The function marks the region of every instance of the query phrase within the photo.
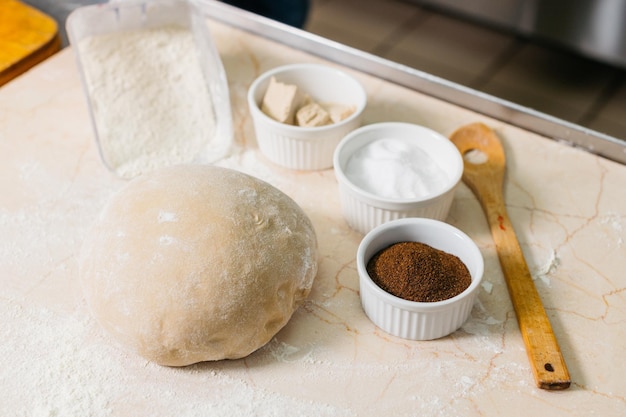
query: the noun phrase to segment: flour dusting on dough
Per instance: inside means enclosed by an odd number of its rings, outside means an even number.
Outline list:
[[[160,211],[158,217],[158,223],[169,222],[174,222],[178,221],[178,217],[176,213],[164,211]]]

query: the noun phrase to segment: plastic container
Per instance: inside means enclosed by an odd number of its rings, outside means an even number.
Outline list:
[[[368,318],[377,326],[389,334],[411,340],[430,340],[443,337],[455,331],[465,323],[469,316],[477,295],[484,271],[484,262],[481,252],[471,238],[458,229],[446,223],[437,220],[421,218],[406,218],[388,222],[375,228],[365,236],[358,247],[356,260],[359,277],[361,304]],[[395,243],[405,241],[420,242],[458,257],[467,267],[471,276],[471,285],[457,296],[442,301],[432,302],[421,302],[409,301],[395,296],[381,289],[369,276],[366,268],[369,261],[377,252]]]
[[[362,113],[367,104],[367,96],[362,86],[355,78],[340,70],[327,66],[316,64],[293,64],[275,68],[262,74],[252,83],[248,93],[248,103],[254,125],[258,145],[262,154],[277,165],[296,170],[321,170],[331,168],[333,164],[333,153],[338,143],[346,134],[360,126]],[[354,106],[354,112],[348,117],[340,122],[316,127],[305,127],[286,124],[276,121],[261,111],[260,106],[272,76],[279,82],[295,85],[318,103],[333,103]]]
[[[338,145],[334,154],[334,164],[343,215],[350,227],[364,234],[379,225],[392,220],[408,217],[421,217],[439,220],[445,220],[449,212],[456,188],[461,180],[463,169],[463,159],[456,147],[444,136],[428,128],[410,123],[389,122],[373,124],[361,127],[348,134]],[[445,182],[431,193],[410,198],[385,197],[366,190],[356,184],[346,173],[346,167],[351,157],[363,146],[383,138],[391,138],[411,141],[439,166],[446,175]]]
[[[209,32],[206,20],[193,4],[185,0],[129,0],[77,8],[68,17],[66,24],[69,39],[75,53],[100,155],[105,165],[120,176],[126,178],[166,166],[183,163],[212,163],[228,155],[234,139],[228,87],[224,69]],[[95,40],[117,35],[126,37],[133,36],[137,50],[127,56],[121,55],[97,61]],[[174,38],[166,39],[159,44],[146,40],[157,32],[175,29],[184,34],[186,40],[192,37],[191,48],[176,60]],[[112,94],[120,85],[124,85],[123,94]],[[144,77],[145,68],[151,68],[150,78]],[[127,53],[120,48],[110,48],[118,54]],[[162,63],[158,69],[154,62]]]

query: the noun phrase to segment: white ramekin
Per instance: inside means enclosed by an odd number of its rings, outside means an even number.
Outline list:
[[[365,90],[355,78],[340,70],[320,64],[293,64],[275,68],[260,75],[252,84],[248,92],[248,104],[252,117],[259,149],[270,161],[287,168],[299,170],[321,170],[331,168],[333,163],[333,153],[338,143],[346,134],[360,126],[362,113],[366,105],[367,97]],[[272,76],[280,82],[295,85],[318,103],[330,103],[354,106],[355,110],[349,117],[337,123],[316,127],[302,127],[281,123],[269,117],[261,111],[260,106]]]
[[[334,166],[338,184],[342,212],[349,226],[364,234],[379,225],[392,220],[408,217],[421,217],[444,220],[448,215],[456,187],[461,180],[463,169],[463,159],[457,148],[444,136],[428,128],[410,123],[392,122],[370,124],[359,128],[345,136],[334,151]],[[413,139],[447,174],[447,182],[438,192],[418,198],[405,199],[381,197],[366,191],[355,185],[345,173],[346,166],[351,156],[361,147],[373,141],[382,138]]]
[[[481,252],[472,239],[458,229],[446,223],[437,220],[421,218],[405,218],[388,222],[375,228],[365,236],[358,247],[356,260],[359,277],[361,303],[366,314],[374,324],[389,334],[411,340],[431,340],[446,336],[460,328],[468,318],[478,293],[484,269],[484,262]],[[456,256],[465,264],[471,274],[471,285],[460,294],[452,298],[436,302],[415,302],[402,299],[383,290],[375,284],[369,276],[366,269],[368,261],[379,251],[395,243],[407,241],[421,242]]]

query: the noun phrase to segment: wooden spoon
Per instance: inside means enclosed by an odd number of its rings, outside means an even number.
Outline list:
[[[464,165],[463,180],[474,193],[481,204],[488,220],[508,289],[538,388],[553,390],[567,389],[571,384],[569,373],[542,303],[533,281],[514,230],[506,212],[502,190],[505,170],[505,155],[499,139],[491,129],[481,123],[475,123],[460,128],[452,134],[451,139],[464,157]]]

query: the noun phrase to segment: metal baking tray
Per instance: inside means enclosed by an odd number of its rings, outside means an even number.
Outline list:
[[[485,93],[461,85],[433,75],[365,52],[322,37],[213,0],[193,0],[207,17],[237,28],[362,72],[494,118],[565,144],[571,146],[581,148],[589,152],[626,165],[626,142],[616,138]]]

